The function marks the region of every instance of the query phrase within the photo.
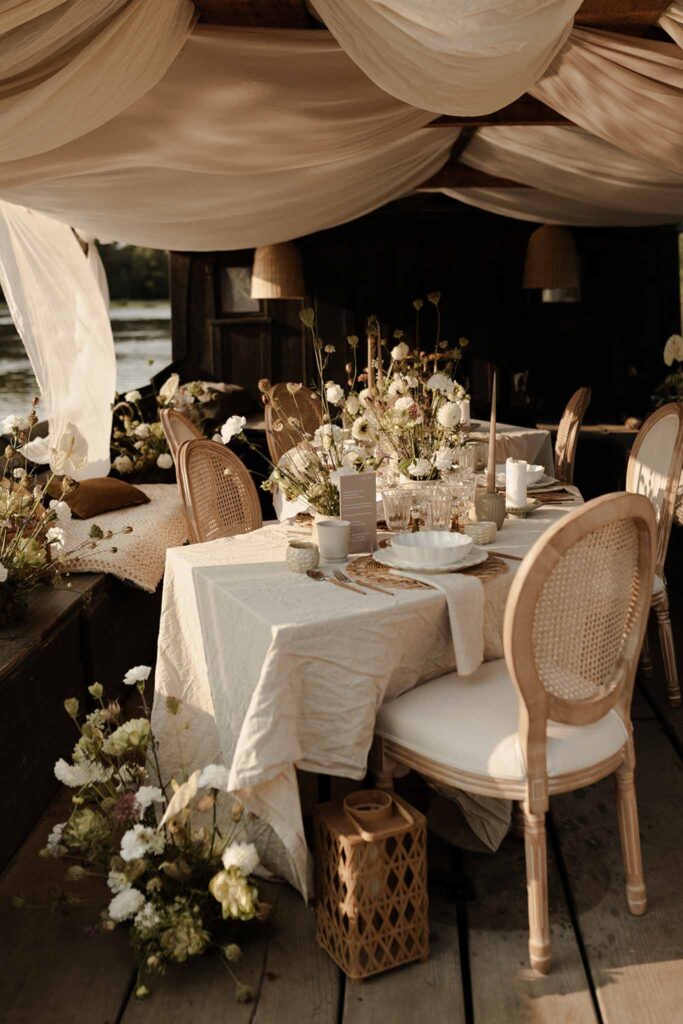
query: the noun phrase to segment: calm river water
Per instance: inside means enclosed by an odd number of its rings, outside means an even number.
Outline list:
[[[131,303],[112,303],[110,314],[117,358],[117,388],[121,393],[149,382],[151,375],[171,362],[171,340],[170,307],[168,303]],[[8,311],[4,305],[0,305],[0,417],[15,413],[27,413],[33,396],[38,393],[34,376],[22,342],[17,334]]]

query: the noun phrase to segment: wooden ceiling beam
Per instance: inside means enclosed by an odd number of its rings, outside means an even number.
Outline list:
[[[505,189],[530,187],[510,179],[500,178],[458,162],[450,160],[436,174],[419,186],[419,190],[449,188],[455,189],[478,188],[496,188]]]

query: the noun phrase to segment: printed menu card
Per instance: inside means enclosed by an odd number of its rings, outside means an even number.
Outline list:
[[[350,553],[372,553],[376,548],[377,522],[376,472],[364,472],[362,473],[350,473],[342,475],[339,480],[340,494],[340,518],[351,522]]]

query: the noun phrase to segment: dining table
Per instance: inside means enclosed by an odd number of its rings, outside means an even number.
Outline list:
[[[180,780],[208,763],[223,763],[229,770],[228,791],[237,805],[246,808],[240,823],[246,837],[256,842],[265,867],[290,881],[307,898],[312,895],[312,863],[304,832],[296,769],[354,780],[365,778],[378,708],[385,701],[446,672],[473,673],[482,661],[503,657],[502,629],[507,595],[522,558],[542,534],[583,500],[575,487],[536,510],[527,519],[508,518],[486,551],[495,552],[500,571],[477,576],[474,570],[423,577],[419,586],[383,585],[391,594],[364,587],[348,565],[340,567],[364,593],[291,571],[285,560],[287,545],[297,531],[290,522],[272,522],[250,533],[167,550],[152,719],[165,777]]]

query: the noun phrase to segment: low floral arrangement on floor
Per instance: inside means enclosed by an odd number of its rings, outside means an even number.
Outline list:
[[[11,415],[4,420],[0,429],[9,439],[5,447],[2,474],[0,478],[0,625],[5,625],[19,618],[26,608],[26,595],[35,588],[59,584],[66,575],[66,564],[85,550],[110,541],[119,533],[130,532],[132,528],[104,532],[96,523],[91,526],[89,539],[71,549],[67,548],[65,529],[73,513],[64,498],[78,486],[71,476],[87,463],[87,442],[73,424],[68,424],[55,444],[48,438],[30,437],[38,419],[35,409],[39,401],[35,398],[29,416]],[[39,475],[36,466],[49,464],[49,472]]]
[[[259,389],[274,413],[272,430],[285,431],[292,445],[275,466],[269,459],[270,474],[261,486],[266,490],[280,489],[288,500],[302,499],[310,508],[324,515],[339,515],[339,475],[384,467],[390,480],[402,474],[415,480],[435,477],[452,466],[457,450],[467,438],[461,403],[467,398],[464,388],[455,381],[455,372],[468,341],[463,337],[455,346],[440,338],[440,292],[430,292],[426,299],[435,311],[436,327],[432,350],[428,352],[420,340],[420,312],[425,304],[421,298],[412,301],[416,316],[412,346],[404,330],[394,331],[395,345],[390,349],[374,316],[368,320],[368,365],[359,372],[358,360],[359,342],[357,335],[346,338],[351,355],[346,367],[348,376],[346,389],[326,376],[329,359],[335,348],[318,337],[313,308],[301,309],[300,319],[310,334],[318,378],[312,393],[322,412],[322,425],[312,433],[306,430],[302,402],[311,401],[310,396],[298,398],[303,383],[289,382],[286,387],[295,410],[283,408],[267,378],[259,381]],[[244,417],[232,416],[223,426],[220,439],[227,444],[236,436],[244,441]]]
[[[73,861],[66,871],[67,881],[75,883],[93,875],[102,877],[108,887],[107,908],[101,914],[100,929],[107,933],[122,925],[130,929],[130,939],[138,964],[137,996],[142,999],[150,993],[145,981],[148,975],[164,973],[169,963],[180,963],[213,950],[235,980],[237,1001],[248,1002],[254,997],[251,988],[238,979],[233,970],[242,953],[236,939],[244,922],[265,919],[269,910],[250,879],[260,860],[253,844],[235,841],[242,814],[238,806],[226,816],[233,822],[226,835],[219,826],[219,801],[227,796],[229,773],[223,765],[211,764],[180,781],[162,779],[144,688],[151,669],[140,665],[127,673],[123,682],[137,688],[141,701],[141,716],[124,721],[119,703],[105,700],[103,687],[96,683],[88,688],[98,707],[82,715],[77,698],[65,700],[65,708],[80,733],[70,763],[61,758],[55,765],[56,778],[74,791],[71,815],[52,830],[41,856]],[[182,702],[169,696],[166,703],[172,715],[182,715]],[[62,892],[60,901],[66,905],[78,900],[77,894]]]
[[[152,470],[171,471],[174,465],[159,417],[160,409],[175,408],[189,417],[202,430],[208,418],[201,411],[218,397],[219,387],[200,381],[192,381],[181,385],[179,375],[174,373],[165,382],[155,396],[154,419],[146,415],[141,394],[136,390],[128,392],[113,405],[112,446],[112,466],[117,473],[123,476],[148,473]]]
[[[655,405],[659,407],[669,402],[683,402],[683,336],[674,334],[668,339],[664,348],[663,357],[665,364],[671,368],[671,372],[667,375],[663,381],[655,390]]]

